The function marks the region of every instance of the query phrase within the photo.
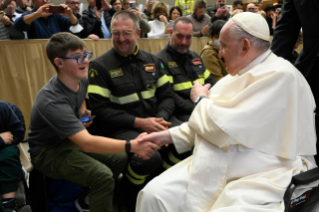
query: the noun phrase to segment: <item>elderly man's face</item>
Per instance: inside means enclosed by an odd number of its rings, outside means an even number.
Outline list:
[[[226,0],[216,0],[216,8],[218,9],[220,6],[220,4],[226,4]]]
[[[230,35],[229,30],[234,23],[232,22],[227,22],[225,25],[221,30],[219,38],[221,46],[219,52],[219,57],[224,58],[226,69],[226,70],[229,74],[233,76],[237,74],[241,69],[241,63],[243,62],[243,58],[241,56],[241,51],[242,47],[241,42],[236,42],[234,38]]]
[[[140,35],[140,28],[137,32],[133,20],[128,18],[124,19],[120,17],[118,17],[113,20],[112,27],[112,39],[113,45],[116,51],[123,55],[129,55],[134,53],[136,48],[137,40],[139,39]]]
[[[186,53],[189,48],[191,44],[193,32],[193,28],[192,24],[186,23],[180,21],[176,24],[174,32],[172,32],[171,37],[170,45],[173,49],[182,54]]]
[[[66,3],[72,10],[74,13],[79,13],[79,11],[80,7],[79,9],[80,4],[79,0],[68,0]]]
[[[255,13],[255,5],[253,4],[248,4],[247,7],[246,11]]]

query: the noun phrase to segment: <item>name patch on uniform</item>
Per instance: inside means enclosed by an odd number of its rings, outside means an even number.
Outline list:
[[[148,72],[155,72],[156,71],[155,66],[155,64],[145,64],[144,67],[145,67],[145,71]]]
[[[95,77],[93,76],[98,75],[98,73],[95,69],[91,68],[89,71],[89,76],[91,77]]]
[[[201,60],[199,59],[196,59],[192,60],[192,62],[194,65],[198,65],[202,64]]]
[[[177,68],[178,66],[175,61],[171,61],[173,62],[168,62],[169,69],[170,68]]]
[[[110,70],[111,79],[112,78],[114,78],[123,76],[124,74],[121,68],[113,70]]]

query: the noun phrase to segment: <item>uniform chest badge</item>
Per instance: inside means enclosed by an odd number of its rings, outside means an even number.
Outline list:
[[[203,74],[199,74],[198,77],[199,78],[204,78],[204,75]]]
[[[110,74],[111,78],[114,78],[123,76],[124,74],[121,68],[113,70],[110,70]]]
[[[202,63],[200,59],[195,59],[191,61],[193,62],[192,63],[195,65],[201,65]]]
[[[144,67],[146,72],[155,72],[156,71],[155,64],[145,64]]]
[[[177,62],[171,61],[173,62],[168,62],[168,67],[171,68],[176,68],[179,66],[175,63]]]

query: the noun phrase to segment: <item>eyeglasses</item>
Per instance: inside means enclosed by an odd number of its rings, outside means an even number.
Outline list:
[[[88,52],[84,55],[80,55],[76,57],[59,57],[62,59],[76,59],[77,63],[77,64],[81,65],[84,61],[86,57],[89,61],[92,57],[93,53],[92,52]]]
[[[76,2],[72,1],[73,2],[68,2],[68,4],[75,5],[80,5],[80,2]]]
[[[133,31],[124,31],[123,33],[116,31],[112,31],[112,34],[113,38],[117,39],[120,38],[120,37],[122,33],[122,36],[126,39],[131,37],[133,33]]]
[[[254,11],[256,9],[254,8],[248,8],[246,9]]]

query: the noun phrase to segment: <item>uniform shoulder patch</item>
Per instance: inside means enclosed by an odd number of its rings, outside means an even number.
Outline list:
[[[123,76],[124,74],[122,70],[122,68],[120,68],[118,69],[110,70],[110,74],[111,78],[114,78]]]
[[[201,60],[199,58],[197,59],[192,60],[192,62],[194,65],[198,65],[202,64]]]
[[[170,61],[172,62],[168,62],[168,67],[171,68],[177,68],[178,66],[176,62],[174,61]]]
[[[156,71],[155,64],[144,64],[145,71],[148,72],[155,72]]]
[[[98,73],[94,68],[91,68],[88,73],[89,73],[89,77],[95,77],[93,76],[98,75]]]

